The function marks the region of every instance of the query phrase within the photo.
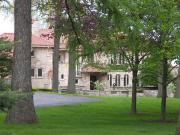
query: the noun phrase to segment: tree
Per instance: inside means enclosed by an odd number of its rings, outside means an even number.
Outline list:
[[[148,21],[148,25],[151,25],[151,28],[149,32],[150,32],[152,36],[151,35],[150,41],[156,46],[154,46],[160,53],[159,59],[161,60],[162,66],[162,79],[161,77],[162,83],[162,92],[161,111],[161,120],[164,121],[165,121],[166,117],[166,103],[167,93],[168,77],[168,68],[169,63],[176,54],[175,53],[178,48],[175,44],[178,36],[177,32],[178,30],[177,26],[179,23],[179,13],[177,10],[176,2],[174,1],[168,2],[170,1],[157,0],[159,1],[149,1],[148,3],[150,8],[146,10],[150,11],[148,12],[148,16],[149,16],[147,23]]]
[[[11,50],[12,46],[11,48],[11,43],[10,43],[6,41],[5,42],[6,38],[0,38],[0,78],[3,78],[7,76],[8,75],[10,75],[12,67],[12,61]]]
[[[52,89],[57,91],[59,87],[59,69],[60,69],[59,65],[60,51],[59,52],[60,46],[60,39],[62,35],[67,37],[68,38],[72,37],[66,35],[70,35],[72,31],[70,23],[67,16],[67,12],[64,0],[59,0],[47,1],[41,0],[39,1],[35,1],[35,8],[39,9],[41,14],[44,16],[46,16],[46,21],[49,25],[49,27],[54,29],[54,32],[50,34],[54,36],[50,38],[54,38],[53,58],[53,79]],[[69,69],[71,69],[71,70],[69,74],[69,80],[73,79],[74,80],[75,80],[74,69],[75,71],[75,65],[74,67],[75,61],[73,65],[72,62],[69,65]],[[67,84],[69,85],[67,86],[75,86],[75,81],[70,81],[72,82]],[[72,7],[71,3],[73,3],[74,2],[70,2],[70,4]],[[70,61],[74,60],[75,59],[70,59]],[[74,89],[72,88],[67,88],[70,89]],[[44,36],[48,36],[50,35],[46,35]],[[71,54],[70,52],[69,54]],[[69,57],[71,58],[71,56]],[[72,72],[74,73],[71,73]]]
[[[69,73],[68,74],[68,88],[67,88],[69,93],[75,93],[76,88],[75,85],[76,69],[76,54],[75,56],[76,52],[75,53],[76,49],[74,48],[77,48],[72,46],[76,46],[75,44],[77,43],[75,39],[74,41],[73,35],[75,35],[70,33],[68,35],[68,40],[69,56],[68,61],[69,61],[68,65],[69,63],[68,69]],[[66,12],[68,16],[68,20],[70,24],[70,25],[74,31],[75,33],[76,31],[75,24],[71,15],[70,10],[70,6],[72,7],[73,5],[71,4],[75,4],[73,2],[69,3],[67,2],[69,1],[65,0],[65,2]]]
[[[63,0],[51,0],[53,1],[47,0],[34,0],[33,3],[33,5],[34,11],[39,10],[40,12],[41,18],[45,19],[46,23],[48,23],[49,27],[53,29],[53,32],[46,34],[41,34],[45,37],[48,37],[48,39],[51,38],[49,39],[53,38],[54,41],[53,54],[52,66],[53,70],[52,84],[52,88],[54,91],[58,91],[59,87],[59,66],[60,50],[59,52],[60,46],[60,39],[62,32],[61,28],[62,28],[62,8],[63,3],[62,5]]]
[[[143,87],[144,86],[157,86],[158,82],[158,77],[159,67],[158,69],[159,64],[158,57],[150,57],[152,56],[145,58],[141,65],[140,64],[139,72],[140,72],[138,76],[140,81]]]
[[[146,56],[144,55],[140,58],[139,59],[139,54],[142,50],[140,48],[136,49],[136,45],[140,46],[139,45],[135,40],[136,38],[140,39],[140,29],[132,30],[128,29],[132,26],[130,24],[130,16],[124,14],[129,11],[119,10],[120,8],[121,10],[121,3],[118,1],[96,1],[97,3],[93,6],[91,5],[87,8],[90,13],[91,16],[94,10],[98,12],[94,12],[98,14],[94,15],[94,16],[97,22],[93,30],[97,30],[94,35],[95,35],[95,38],[90,38],[91,40],[93,39],[94,40],[93,53],[104,48],[103,50],[107,53],[111,53],[117,50],[127,57],[126,58],[128,61],[133,72],[133,77],[134,75],[133,81],[132,112],[136,114],[136,93],[137,85],[138,79],[137,81],[138,66],[142,58]],[[119,41],[120,38],[122,38],[122,37],[118,37],[120,33],[122,30],[122,35],[126,37],[126,33],[128,35],[126,39],[130,48],[127,47],[127,51],[126,50],[126,46],[121,46],[120,48],[118,44],[122,41]],[[82,38],[85,32],[81,35],[79,30],[77,33],[77,29],[72,29],[74,30],[80,45],[82,40],[79,38]],[[135,20],[135,15],[133,20],[137,25],[139,22]],[[123,23],[127,21],[129,21],[129,23],[126,25],[127,24]],[[122,20],[121,26],[117,23],[121,22]],[[135,34],[138,30],[139,34],[139,35]],[[93,3],[93,1],[88,1],[89,3]],[[94,6],[98,4],[98,7]],[[97,15],[99,18],[101,19],[97,19]],[[133,46],[133,43],[137,44]],[[101,45],[98,48],[97,45]],[[131,53],[127,54],[127,53],[129,51]],[[85,0],[84,3],[88,2]],[[125,21],[125,18],[129,18],[127,19]],[[104,4],[104,7],[101,6]],[[132,16],[131,20],[134,17]],[[116,39],[115,39],[117,36],[118,38]],[[84,54],[85,50],[83,50]],[[107,14],[108,12],[109,16]],[[74,25],[74,22],[72,21]],[[140,28],[140,26],[137,27]]]
[[[180,98],[180,65],[178,69],[178,74],[176,82],[176,89],[175,96],[176,98]]]
[[[136,105],[137,99],[136,95],[138,86],[138,72],[140,63],[144,60],[144,58],[148,56],[149,54],[150,46],[148,49],[149,43],[147,39],[146,31],[147,27],[144,17],[146,14],[145,9],[145,2],[136,1],[126,1],[122,2],[118,1],[107,1],[105,2],[103,1],[105,8],[104,10],[107,10],[108,15],[109,13],[109,18],[111,19],[112,25],[109,30],[110,33],[108,35],[109,37],[107,42],[109,42],[111,47],[108,47],[109,53],[115,52],[116,54],[120,54],[124,56],[129,67],[129,68],[132,72],[133,79],[132,80],[132,94],[131,111],[133,114],[137,114],[137,109]]]
[[[13,61],[12,82],[12,90],[17,91],[21,91],[27,93],[31,93],[32,91],[31,78],[31,22],[31,1],[29,0],[15,0],[15,7],[14,11],[15,23],[15,35],[14,40],[15,46],[14,44]],[[37,121],[34,105],[32,96],[29,96],[29,98],[25,100],[20,101],[14,105],[10,111],[8,113],[6,120],[7,123],[33,123]]]
[[[3,11],[8,11],[6,12],[12,11],[14,7],[13,6],[12,1],[8,0],[0,0],[0,10]]]
[[[84,0],[82,1],[71,1],[61,0],[47,1],[43,0],[37,1],[35,0],[35,4],[33,5],[37,5],[36,8],[40,9],[40,11],[46,18],[47,16],[46,20],[49,24],[51,28],[54,28],[54,32],[53,34],[55,38],[55,35],[59,34],[59,37],[62,33],[69,39],[67,48],[69,51],[69,66],[68,87],[68,91],[73,92],[71,91],[75,92],[75,72],[76,64],[78,59],[78,55],[75,59],[74,56],[79,53],[76,53],[80,45],[82,50],[83,47],[83,50],[81,54],[84,56],[90,53],[86,53],[91,51],[87,50],[91,47],[87,47],[90,41],[89,37],[93,35],[92,32],[93,34],[92,27],[96,24],[90,19],[94,18],[91,16],[95,16],[93,10],[91,7],[94,3],[89,5],[89,1]],[[58,59],[57,55],[56,56],[56,60],[53,60],[54,65],[56,65],[56,69],[53,69],[54,73],[54,77],[53,78],[54,81],[53,86],[55,83],[57,88],[58,81],[57,60]],[[58,20],[59,20],[59,22],[58,27],[55,26]],[[57,46],[55,50],[55,48],[54,47],[54,52],[56,49],[56,54],[57,54]],[[58,16],[57,14],[58,11]]]
[[[177,51],[177,56],[176,63],[179,67],[178,68],[178,72],[176,81],[176,85],[175,98],[180,98],[180,52]],[[180,37],[177,41],[178,46],[180,43]],[[179,3],[180,3],[180,2],[179,1]],[[179,8],[180,10],[180,7]]]
[[[55,17],[54,22],[55,20],[54,25],[54,42],[53,57],[53,80],[52,78],[53,82],[52,87],[53,90],[58,91],[59,87],[59,64],[60,52],[59,50],[61,33],[59,29],[60,29],[60,28],[59,24],[60,26],[61,12],[61,5],[60,5],[62,1],[60,0],[54,0],[53,3],[53,4],[57,6],[54,6]]]
[[[79,58],[88,57],[90,54],[91,56],[93,51],[92,46],[92,41],[94,37],[97,33],[95,29],[96,25],[96,19],[93,19],[97,17],[97,16],[96,12],[93,12],[91,8],[92,7],[96,8],[95,7],[94,2],[90,0],[76,1],[69,1],[65,0],[65,3],[66,11],[70,25],[71,30],[69,30],[73,32],[70,33],[69,31],[68,38],[69,60],[69,66],[68,85],[68,91],[71,93],[75,93],[75,85],[76,69],[76,65],[80,64],[79,63]]]
[[[71,46],[70,42],[73,44],[75,44],[70,41],[72,39],[69,39],[69,47],[70,45],[69,52],[69,65],[68,69],[69,67],[68,82],[68,92],[71,93],[75,93],[76,87],[75,89],[75,84],[76,70],[76,53],[77,53],[72,47],[71,49],[72,44]]]
[[[178,91],[180,91],[180,85],[177,85],[178,84],[180,83],[180,71],[179,73],[180,69],[180,65],[178,71],[178,75],[176,86],[176,92],[175,96],[177,94],[177,90]],[[180,135],[180,115],[179,113],[178,119],[176,131],[176,135]],[[177,1],[177,7],[179,11],[180,9],[180,1]],[[178,43],[180,43],[180,37],[177,42]],[[180,92],[178,92],[179,93],[178,95],[180,98]]]
[[[166,88],[168,83],[168,62],[174,58],[175,47],[177,49],[174,44],[177,38],[177,28],[176,28],[179,23],[179,15],[176,7],[176,3],[171,1],[171,2],[161,0],[147,1],[111,1],[106,1],[101,1],[100,7],[102,7],[102,11],[109,15],[109,17],[111,20],[112,24],[109,30],[110,32],[108,40],[111,44],[111,51],[113,47],[118,50],[118,44],[122,44],[121,45],[120,51],[124,54],[133,73],[133,78],[132,101],[132,112],[136,113],[136,86],[138,81],[137,78],[137,74],[140,62],[143,58],[147,56],[146,53],[151,55],[155,48],[161,53],[159,58],[163,64],[162,65],[162,88],[161,119],[165,121],[166,107],[166,100],[167,92]],[[116,39],[116,34],[119,38],[119,40]]]

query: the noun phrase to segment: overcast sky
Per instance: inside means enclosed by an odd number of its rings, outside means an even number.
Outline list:
[[[13,15],[9,14],[4,14],[0,12],[0,34],[5,33],[13,33],[14,31],[14,20]],[[35,22],[32,26],[32,31],[35,31],[41,28],[47,28],[46,22],[45,24],[43,20],[39,20]]]
[[[14,30],[14,25],[13,16],[11,15],[0,13],[0,34],[7,32],[13,32]]]

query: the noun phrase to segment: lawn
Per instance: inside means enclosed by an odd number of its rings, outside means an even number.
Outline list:
[[[37,124],[17,125],[7,125],[3,124],[3,121],[5,114],[0,114],[1,121],[0,124],[0,135],[174,135],[175,133],[176,123],[178,108],[180,109],[180,100],[170,98],[168,101],[168,123],[163,123],[159,122],[160,103],[160,99],[156,98],[142,97],[138,97],[138,108],[139,114],[135,115],[129,114],[131,98],[123,97],[101,97],[101,102],[88,103],[84,103],[76,105],[70,105],[53,107],[37,108],[37,113],[39,121]]]

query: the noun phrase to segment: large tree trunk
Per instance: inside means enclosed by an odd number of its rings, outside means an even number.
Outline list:
[[[20,91],[28,93],[32,93],[31,76],[31,1],[29,0],[15,0],[15,9],[14,13],[15,21],[15,39],[14,37],[15,44],[13,60],[12,83],[12,90],[16,91]],[[6,120],[7,123],[31,123],[36,122],[36,115],[34,106],[33,102],[33,98],[31,95],[28,99],[21,101],[20,101],[15,105],[12,108],[8,113]]]
[[[178,73],[178,74],[176,82],[176,89],[175,96],[176,98],[180,98],[180,66],[179,64]]]
[[[76,65],[75,62],[76,64],[75,60],[76,54],[75,56],[76,52],[72,50],[72,52],[70,49],[69,54],[69,68],[68,83],[68,92],[71,93],[75,93],[76,92],[75,85],[76,70]]]
[[[163,63],[162,78],[162,94],[161,109],[161,120],[164,121],[166,120],[166,105],[167,91],[167,85],[168,71],[168,65],[167,58],[164,57],[163,59]]]
[[[60,5],[59,1],[56,1],[53,3],[57,5],[55,9],[56,16],[55,19],[54,36],[54,42],[53,57],[53,79],[52,88],[54,91],[58,91],[59,89],[59,64],[60,52],[59,50],[60,46],[59,48],[60,44],[60,38],[61,34],[59,24],[60,26]]]

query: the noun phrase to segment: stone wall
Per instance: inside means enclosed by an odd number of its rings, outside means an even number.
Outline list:
[[[158,90],[143,90],[144,96],[152,96],[156,97],[158,93]]]
[[[78,89],[77,92],[79,94],[83,95],[98,96],[125,96],[130,97],[132,96],[132,92],[131,88],[127,88],[129,89],[126,89],[122,90],[124,89],[118,90],[107,90],[103,91],[93,90],[82,90]],[[145,91],[137,92],[137,96],[151,96],[156,97],[157,95],[157,90],[143,90]]]

